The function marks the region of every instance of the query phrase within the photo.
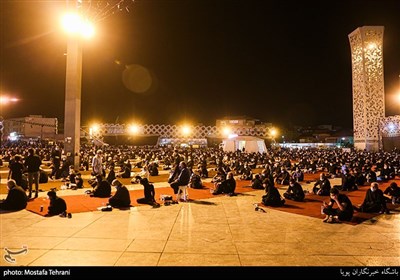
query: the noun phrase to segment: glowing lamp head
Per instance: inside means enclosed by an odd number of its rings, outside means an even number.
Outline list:
[[[89,129],[89,134],[91,135],[95,134],[99,132],[100,128],[98,124],[93,124]]]
[[[70,34],[78,34],[82,36],[83,37],[88,38],[93,37],[94,33],[95,33],[94,26],[89,20],[83,19],[80,15],[76,14],[66,14],[62,19],[62,25],[65,31]]]
[[[222,132],[224,132],[222,133],[226,136],[229,136],[231,133],[231,129],[228,127],[224,127]]]
[[[131,124],[128,128],[129,133],[132,134],[137,134],[139,131],[139,127],[135,124]]]
[[[184,125],[181,130],[182,134],[186,136],[190,134],[191,132],[191,128],[189,126],[185,125]]]

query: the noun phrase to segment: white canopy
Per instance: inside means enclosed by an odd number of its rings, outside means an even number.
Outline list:
[[[227,152],[241,150],[249,153],[258,152],[262,153],[267,151],[265,143],[263,139],[252,136],[239,136],[231,138],[230,138],[223,140],[222,145],[224,151]]]

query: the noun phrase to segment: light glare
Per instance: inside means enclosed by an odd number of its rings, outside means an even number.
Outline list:
[[[185,136],[190,134],[191,130],[189,126],[185,125],[182,127],[182,134],[185,135]]]
[[[82,19],[78,14],[67,14],[63,16],[62,21],[62,25],[64,29],[67,33],[74,34],[79,34],[85,38],[89,38],[93,36],[95,32],[94,26],[90,21]]]

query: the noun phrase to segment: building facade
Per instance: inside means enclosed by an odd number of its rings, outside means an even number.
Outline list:
[[[58,132],[58,122],[57,118],[47,118],[40,115],[32,115],[25,117],[8,119],[4,121],[4,140],[11,139],[9,140],[26,139],[30,138],[43,140],[46,139],[56,139]]]

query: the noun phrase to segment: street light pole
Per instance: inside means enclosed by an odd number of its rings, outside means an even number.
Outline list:
[[[65,99],[64,131],[64,149],[67,156],[76,168],[79,168],[80,141],[81,106],[81,91],[82,69],[82,50],[81,39],[78,34],[69,34],[68,38],[66,66],[66,76]]]
[[[92,5],[92,1],[72,0],[66,0],[69,11],[74,13],[64,16],[64,28],[69,32],[68,37],[67,51],[66,72],[65,102],[64,125],[64,150],[68,158],[75,167],[79,169],[80,145],[81,104],[82,57],[82,37],[90,38],[94,33],[94,29],[92,22],[103,19],[112,14],[116,9],[119,11],[124,10],[129,11],[128,4],[124,4],[125,0],[107,1],[96,1],[96,5]],[[90,17],[92,7],[95,9]]]

